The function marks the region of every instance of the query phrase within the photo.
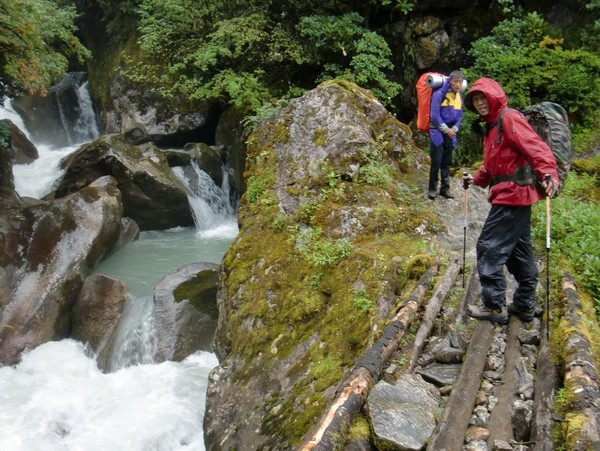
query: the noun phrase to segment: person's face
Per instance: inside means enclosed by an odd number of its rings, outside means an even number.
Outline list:
[[[457,93],[461,90],[463,82],[463,78],[454,78],[450,79],[450,87],[453,92]]]
[[[480,92],[475,92],[472,98],[473,106],[478,113],[482,116],[487,116],[489,113],[489,104],[487,98],[484,94]]]

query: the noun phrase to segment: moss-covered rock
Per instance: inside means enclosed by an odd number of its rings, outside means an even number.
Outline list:
[[[412,278],[421,266],[412,258],[419,253],[426,260],[428,238],[442,227],[439,219],[424,206],[417,180],[425,179],[423,155],[414,145],[408,128],[399,122],[368,92],[349,82],[329,81],[294,101],[260,126],[247,140],[247,188],[239,210],[240,234],[224,257],[222,285],[218,295],[220,317],[214,346],[221,360],[209,383],[205,424],[207,448],[217,443],[220,449],[243,448],[291,449],[309,431],[334,395],[335,387],[378,335],[401,300],[400,295],[414,286],[415,280],[406,276],[408,264]]]

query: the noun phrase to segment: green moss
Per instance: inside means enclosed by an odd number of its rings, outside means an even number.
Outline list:
[[[415,255],[406,261],[405,270],[406,276],[412,279],[418,279],[428,270],[431,265],[433,261],[432,256],[428,255]]]
[[[219,274],[215,271],[203,271],[178,286],[174,291],[175,302],[180,302],[183,300],[187,300],[197,309],[201,312],[206,314],[215,319],[218,317],[218,309],[216,299]]]
[[[574,159],[572,162],[572,167],[575,171],[592,175],[597,176],[600,180],[600,155],[596,155],[589,158],[583,159]]]
[[[325,129],[317,129],[314,134],[313,139],[314,146],[321,147],[327,142],[328,138],[327,130]]]

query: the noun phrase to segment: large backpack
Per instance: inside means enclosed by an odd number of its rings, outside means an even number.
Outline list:
[[[443,74],[432,72],[426,72],[421,75],[418,80],[415,87],[417,100],[417,119],[416,123],[417,127],[420,131],[427,132],[429,131],[430,121],[430,114],[431,98],[433,90],[433,86],[431,84],[432,76],[445,77]],[[429,78],[429,84],[428,81],[428,76]]]
[[[567,113],[563,107],[556,103],[548,101],[544,101],[530,106],[523,110],[522,113],[536,133],[545,141],[552,151],[556,161],[557,165],[559,180],[559,187],[557,191],[557,195],[562,189],[571,166],[572,150],[572,143],[568,117]],[[501,112],[498,121],[497,144],[500,140],[502,131],[502,116],[505,110]],[[515,173],[501,178],[504,180],[512,180],[520,183],[519,174]]]

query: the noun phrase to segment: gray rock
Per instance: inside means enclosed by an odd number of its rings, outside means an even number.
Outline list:
[[[424,379],[438,386],[445,386],[454,384],[460,373],[462,365],[460,364],[433,364],[423,368],[418,369],[417,373],[421,375]]]
[[[194,263],[182,267],[165,276],[157,285],[154,290],[154,301],[155,305],[154,314],[158,341],[156,361],[172,360],[179,361],[199,350],[210,351],[213,338],[217,323],[218,314],[216,300],[219,271],[219,265],[211,263]]]
[[[93,267],[114,245],[120,233],[122,209],[121,196],[114,177],[102,177],[76,193],[54,202],[39,202],[24,209],[22,218],[11,225],[21,232],[16,235],[7,229],[8,242],[2,247],[10,252],[3,255],[3,274],[12,274],[6,290],[7,297],[0,305],[2,309],[0,319],[0,363],[14,364],[22,350],[34,347],[47,341],[66,337],[69,331],[70,313],[83,282]],[[16,246],[21,249],[13,260],[10,250]]]
[[[412,375],[405,375],[393,385],[380,381],[371,391],[367,400],[367,409],[373,429],[376,445],[380,449],[419,450],[423,448],[430,437],[436,425],[435,412],[439,407],[440,400],[436,388],[425,382],[421,377]]]
[[[174,102],[168,103],[159,96],[151,92],[148,86],[127,80],[119,73],[113,79],[110,91],[111,104],[102,113],[102,121],[105,125],[106,133],[126,133],[134,131],[131,138],[143,140],[136,143],[146,142],[148,139],[156,141],[167,136],[194,131],[200,129],[207,124],[210,111],[210,105],[206,104],[191,105],[187,102]]]
[[[513,408],[511,416],[511,421],[512,423],[514,436],[517,441],[525,441],[529,439],[530,434],[531,422],[533,415],[533,402],[529,401],[515,400],[513,403]]]
[[[190,226],[194,224],[186,190],[174,176],[167,163],[164,154],[157,148],[150,144],[137,147],[129,144],[119,135],[103,135],[95,141],[87,144],[68,156],[62,163],[65,171],[56,188],[55,196],[61,197],[80,189],[99,177],[106,175],[113,175],[123,196],[123,215],[135,220],[141,230],[165,229],[180,226]]]
[[[7,127],[9,131],[8,144],[8,149],[11,155],[12,162],[16,164],[28,164],[36,160],[39,156],[38,152],[36,147],[16,125],[7,119],[2,119],[0,122],[0,127]]]
[[[71,337],[89,345],[92,350],[97,354],[97,362],[99,367],[104,370],[108,370],[108,363],[113,341],[113,334],[120,319],[128,294],[127,286],[121,281],[102,274],[94,274],[86,278],[78,297],[74,304]]]

